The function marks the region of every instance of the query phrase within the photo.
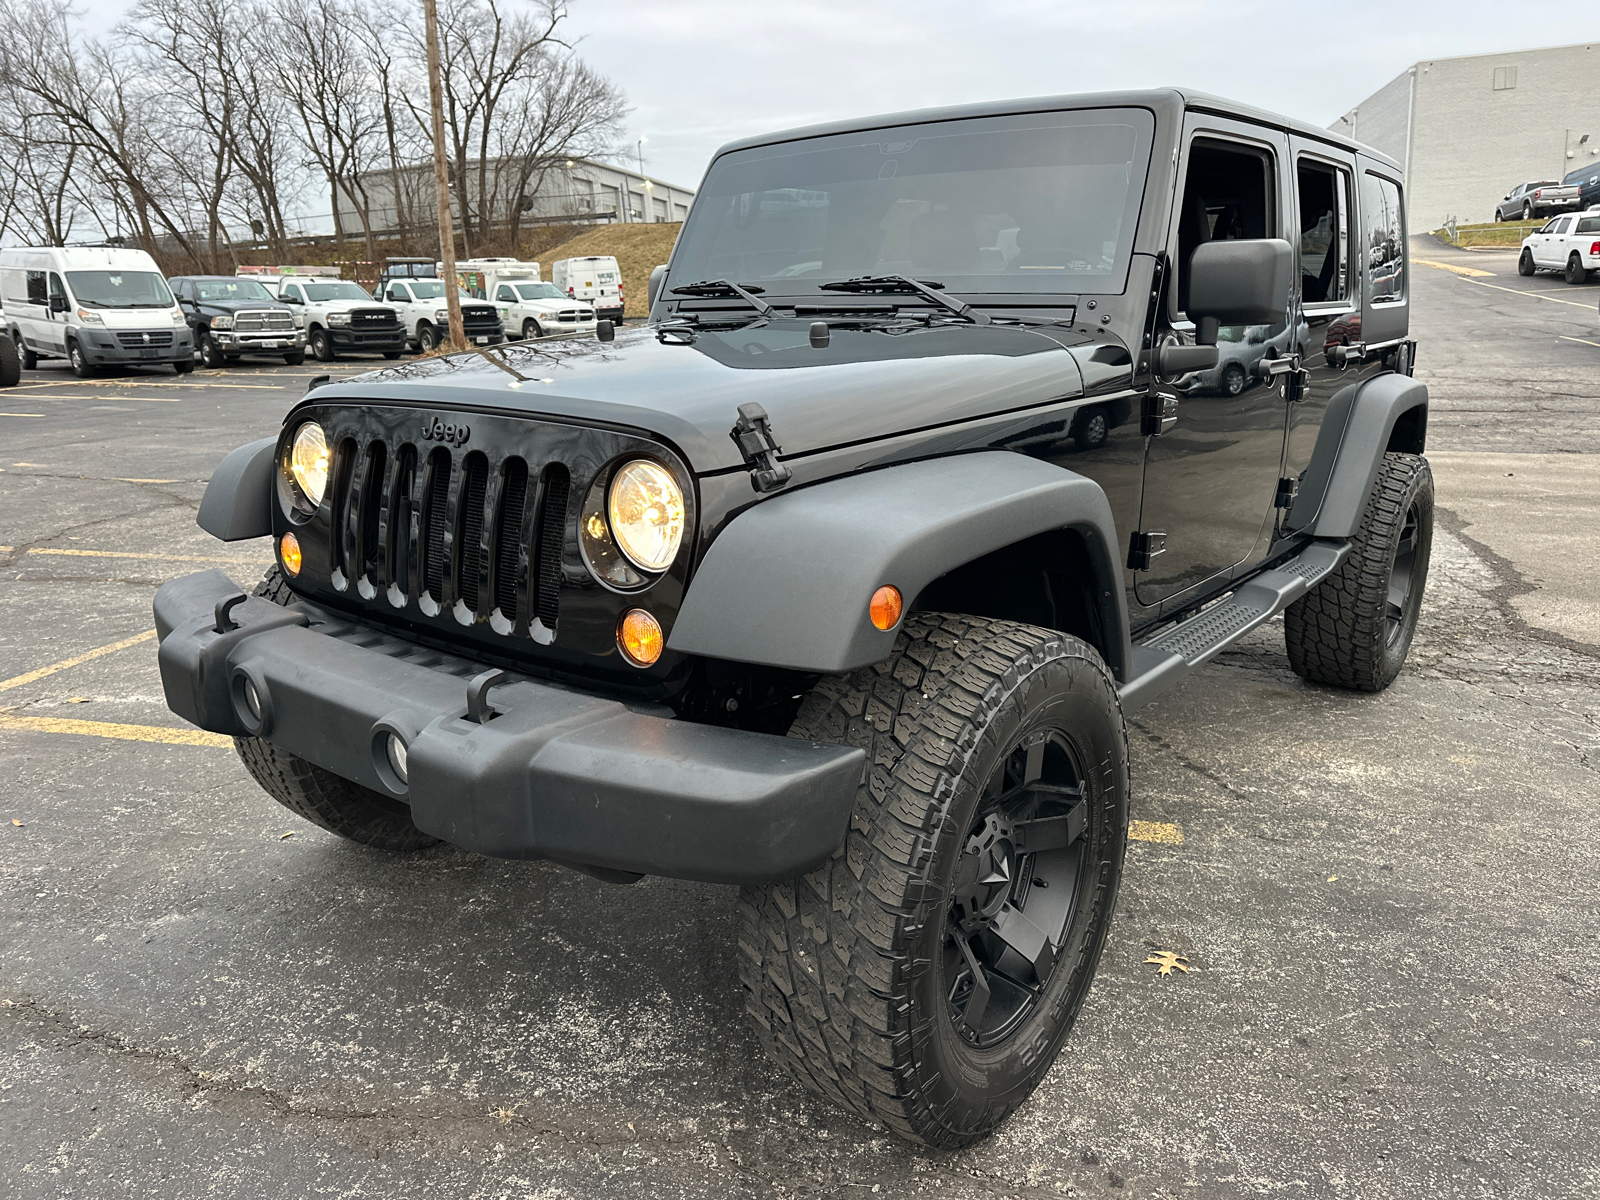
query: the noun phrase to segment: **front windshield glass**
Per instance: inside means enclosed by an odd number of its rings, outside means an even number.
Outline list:
[[[420,300],[439,299],[445,297],[445,284],[439,280],[412,280],[409,285],[416,298]],[[462,291],[461,297],[464,301],[474,299]]]
[[[252,279],[231,278],[227,279],[198,279],[195,284],[198,299],[203,302],[263,301],[274,301],[275,297],[260,283]]]
[[[515,292],[523,300],[560,299],[567,299],[566,295],[553,284],[546,282],[520,284],[515,286]]]
[[[1154,128],[1153,114],[1137,108],[1003,116],[880,129],[751,148],[720,156],[711,167],[677,247],[667,287],[717,279],[761,285],[768,297],[817,295],[817,284],[866,275],[903,275],[937,283],[949,291],[973,293],[1117,293],[1124,286]]]
[[[312,302],[335,300],[371,301],[371,296],[358,285],[347,281],[336,282],[308,284],[303,285],[308,300]]]
[[[73,295],[81,306],[91,308],[132,308],[171,307],[174,302],[164,279],[154,271],[69,271],[66,276]]]

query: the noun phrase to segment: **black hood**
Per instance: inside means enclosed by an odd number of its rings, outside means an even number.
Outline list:
[[[196,302],[199,306],[231,313],[246,310],[265,310],[293,312],[288,306],[274,300],[201,300]]]
[[[808,343],[809,320],[778,318],[749,325],[697,329],[658,326],[618,330],[614,343],[585,337],[508,346],[412,362],[316,389],[317,402],[339,398],[396,401],[443,409],[516,411],[644,429],[677,445],[698,474],[741,466],[742,460],[730,435],[740,404],[754,401],[765,407],[785,459],[837,446],[1055,402],[1082,394],[1082,379],[1071,348],[1112,341],[1103,332],[946,322],[908,327],[833,327],[829,345],[818,350]]]

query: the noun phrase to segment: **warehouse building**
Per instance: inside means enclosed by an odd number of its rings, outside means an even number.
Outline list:
[[[1408,179],[1408,225],[1414,231],[1437,228],[1453,215],[1459,222],[1493,221],[1495,204],[1517,184],[1535,180],[1558,180],[1588,165],[1600,172],[1600,46],[1600,42],[1493,54],[1420,61],[1331,124],[1328,128],[1379,149],[1405,166]]]

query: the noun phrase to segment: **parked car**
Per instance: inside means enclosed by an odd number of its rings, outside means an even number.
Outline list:
[[[1526,221],[1551,213],[1562,212],[1578,207],[1580,203],[1580,190],[1578,186],[1550,180],[1523,183],[1511,191],[1496,205],[1495,218],[1496,222],[1520,219]]]
[[[1518,262],[1519,275],[1530,276],[1541,270],[1561,272],[1568,283],[1575,284],[1586,282],[1595,270],[1600,269],[1600,207],[1585,213],[1563,215],[1551,219],[1546,225],[1523,240]]]
[[[18,351],[21,367],[32,370],[40,358],[66,358],[79,378],[92,376],[101,366],[171,364],[180,374],[193,370],[193,338],[184,316],[153,258],[144,251],[130,249],[45,247],[0,249],[0,289],[4,295],[6,329]]]
[[[395,307],[376,303],[359,284],[343,280],[290,277],[280,280],[277,290],[279,300],[292,308],[297,327],[303,330],[307,348],[318,361],[331,362],[344,352],[379,353],[390,359],[398,358],[407,345],[406,327]]]
[[[611,256],[589,256],[557,260],[551,266],[551,281],[570,298],[591,302],[598,318],[621,324],[625,309],[625,299],[620,270],[616,258]]]
[[[232,276],[182,276],[169,280],[194,334],[202,364],[213,369],[230,365],[246,354],[280,356],[287,364],[298,365],[304,361],[305,332],[295,327],[294,313],[257,280]]]
[[[597,325],[597,315],[592,305],[571,299],[551,282],[502,280],[495,285],[492,299],[505,312],[507,329],[526,339],[565,333],[593,333]]]
[[[438,278],[403,277],[391,279],[384,287],[383,300],[397,311],[404,328],[407,344],[425,353],[436,348],[448,338],[448,314],[446,284]],[[469,343],[477,345],[494,345],[505,341],[505,326],[494,304],[476,300],[458,289],[465,336]]]
[[[1579,210],[1585,210],[1600,206],[1600,162],[1592,161],[1587,165],[1570,172],[1562,179],[1563,185],[1577,187],[1579,191]]]
[[[1313,684],[1377,693],[1405,664],[1427,579],[1434,508],[1425,444],[1428,390],[1413,377],[1406,272],[1363,251],[1389,239],[1405,265],[1403,169],[1377,151],[1310,124],[1208,96],[1166,90],[971,105],[752,137],[719,150],[654,288],[649,326],[418,362],[311,389],[271,435],[237,448],[213,470],[197,519],[224,541],[271,536],[276,562],[250,597],[220,569],[166,582],[153,601],[164,695],[179,717],[226,737],[271,798],[328,831],[394,853],[448,842],[475,853],[555,861],[619,885],[647,874],[739,885],[737,947],[725,956],[760,1044],[791,1076],[898,1137],[945,1150],[997,1129],[1050,1072],[1085,1002],[1113,922],[1130,829],[1129,715],[1280,614],[1291,668]],[[1302,332],[1296,351],[1258,365],[1275,382],[1221,403],[1177,395],[1173,380],[1218,365],[1217,329],[1280,322]],[[1339,262],[1387,271],[1397,284],[1384,296],[1316,272],[1289,238],[1334,211]],[[1155,722],[1208,700],[1308,737],[1233,671]],[[1136,414],[1094,453],[1067,452],[1063,431],[1080,410],[1121,401]],[[1324,363],[1303,352],[1357,311],[1362,335]],[[998,212],[1016,228],[1015,256],[983,256]],[[1240,992],[1238,1024],[1261,1020]],[[825,275],[781,274],[819,260]]]

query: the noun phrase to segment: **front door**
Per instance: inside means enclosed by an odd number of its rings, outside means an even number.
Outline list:
[[[1217,368],[1185,377],[1175,427],[1148,440],[1140,530],[1165,533],[1165,550],[1135,577],[1138,602],[1172,611],[1215,589],[1256,559],[1268,544],[1284,444],[1285,408],[1278,379],[1265,383],[1256,372],[1261,360],[1285,356],[1293,335],[1286,317],[1274,325],[1222,327]],[[1169,289],[1169,316],[1176,331],[1193,329],[1186,314],[1189,262],[1196,248],[1208,241],[1286,237],[1287,214],[1293,210],[1285,181],[1288,141],[1280,131],[1193,112],[1186,119],[1182,185],[1168,242],[1168,255],[1177,267],[1177,286]]]

